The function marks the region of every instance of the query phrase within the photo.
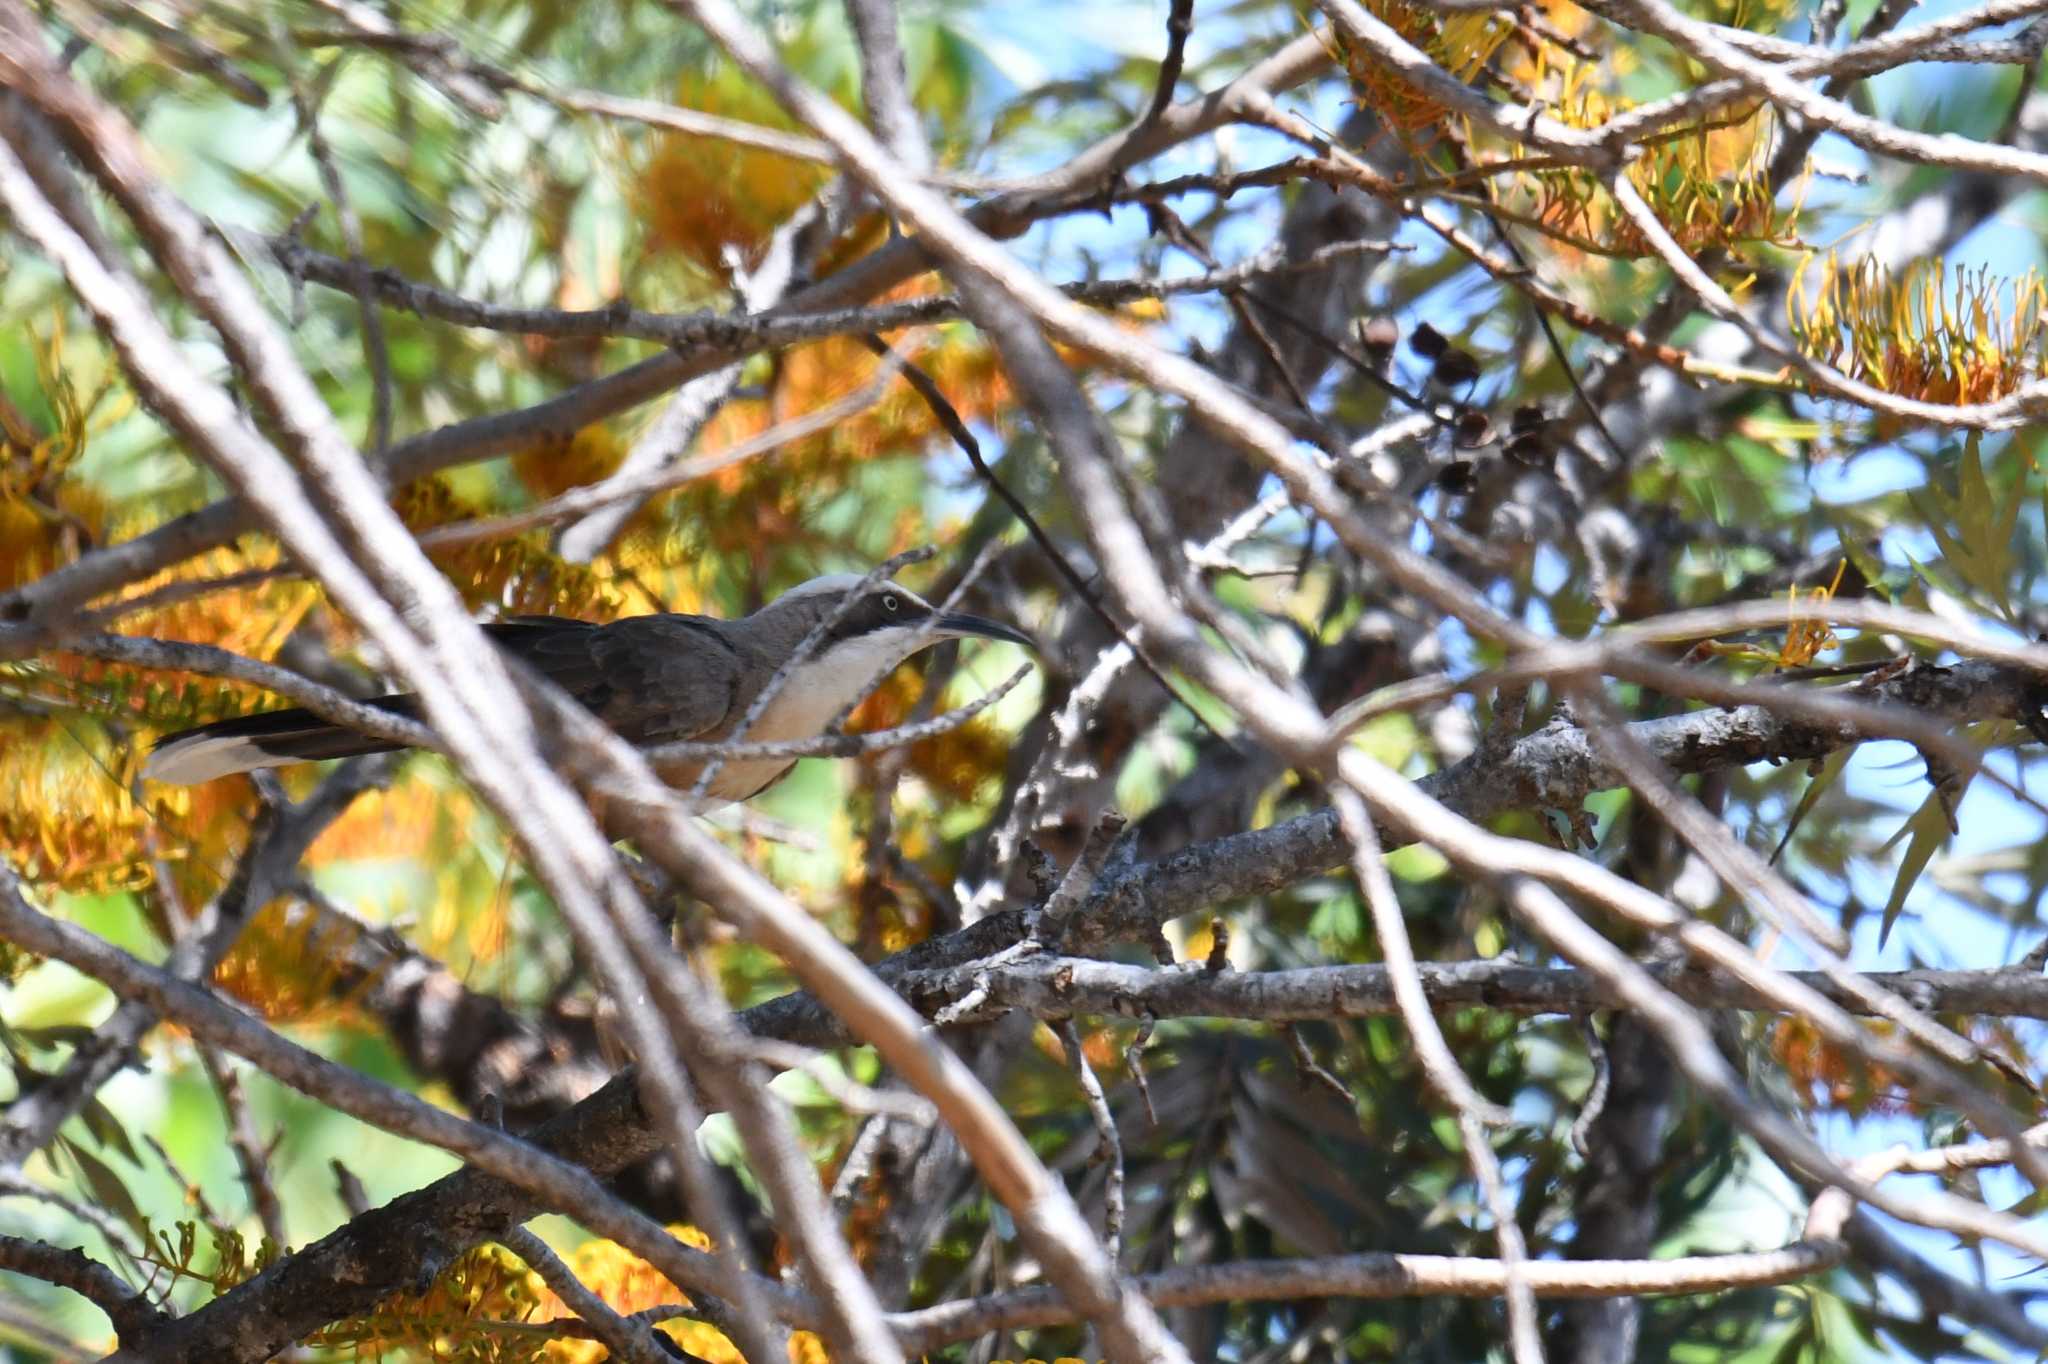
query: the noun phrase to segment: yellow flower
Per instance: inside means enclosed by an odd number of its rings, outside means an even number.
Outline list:
[[[1897,274],[1867,255],[1846,269],[1832,250],[1820,263],[1817,283],[1808,290],[1805,275],[1815,258],[1802,261],[1788,300],[1789,326],[1802,351],[1859,381],[1900,396],[1933,403],[1970,404],[2001,399],[2044,372],[2042,341],[2048,322],[2048,286],[2036,270],[2009,281],[1997,280],[1987,268],[1957,270],[1951,278],[1942,259],[1913,261]],[[2000,304],[2009,284],[2010,308]]]
[[[1783,644],[1775,651],[1752,644],[1708,641],[1696,647],[1694,653],[1744,658],[1786,668],[1804,667],[1821,653],[1837,646],[1839,642],[1826,620],[1800,613],[1801,593],[1796,584],[1788,589],[1787,631]],[[1844,560],[1839,562],[1834,579],[1828,587],[1814,589],[1806,599],[1815,607],[1824,606],[1838,591],[1847,566]]]

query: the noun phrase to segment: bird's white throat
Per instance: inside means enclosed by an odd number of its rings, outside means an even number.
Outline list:
[[[812,659],[791,669],[765,708],[743,735],[733,736],[736,742],[788,742],[818,737],[841,711],[860,698],[885,667],[895,667],[916,651],[912,629],[894,629],[869,633],[836,643]],[[721,764],[707,789],[708,796],[721,801],[745,800],[775,781],[795,763],[792,758],[734,759]]]
[[[839,712],[859,699],[878,678],[910,657],[920,646],[915,629],[904,628],[875,631],[837,642],[814,657],[790,670],[782,685],[745,738],[763,742],[804,739],[818,736]]]

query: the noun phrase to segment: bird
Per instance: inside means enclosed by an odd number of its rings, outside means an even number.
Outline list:
[[[597,624],[567,617],[519,616],[481,626],[496,646],[557,684],[627,740],[640,745],[730,739],[777,673],[786,670],[782,683],[743,736],[748,743],[812,739],[888,671],[929,646],[951,639],[980,637],[1033,647],[1031,636],[997,620],[939,609],[893,580],[876,581],[845,573],[813,577],[743,618],[729,620],[693,614],[653,613]],[[263,768],[397,750],[408,746],[330,722],[301,707],[225,719],[162,737],[142,769],[146,779],[187,786]],[[721,763],[703,793],[709,805],[749,800],[780,780],[795,764],[794,758],[735,758]],[[421,714],[415,695],[375,697],[366,704],[416,720]],[[704,763],[665,765],[663,776],[679,788],[695,783]],[[824,627],[808,654],[791,666],[804,639]]]

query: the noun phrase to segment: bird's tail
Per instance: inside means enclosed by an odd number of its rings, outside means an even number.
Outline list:
[[[324,720],[301,707],[219,721],[169,735],[158,741],[142,771],[146,779],[189,786],[221,776],[308,761],[346,757],[397,750],[407,745],[368,736]],[[411,696],[387,696],[366,703],[397,714],[412,716],[417,709]]]

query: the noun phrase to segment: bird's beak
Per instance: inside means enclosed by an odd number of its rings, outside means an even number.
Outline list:
[[[979,636],[1012,642],[1028,648],[1035,648],[1034,641],[1019,629],[991,619],[963,613],[946,613],[939,616],[936,624],[938,632],[950,636]]]

